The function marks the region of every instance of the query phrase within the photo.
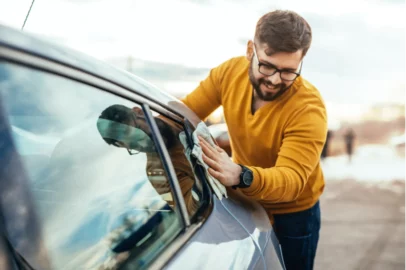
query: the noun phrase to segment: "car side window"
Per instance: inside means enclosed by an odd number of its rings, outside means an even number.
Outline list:
[[[13,138],[29,178],[36,205],[43,229],[44,243],[54,269],[113,269],[125,265],[139,269],[146,268],[173,239],[184,229],[178,209],[173,205],[173,193],[153,139],[151,130],[141,113],[142,109],[140,105],[90,86],[52,74],[12,64],[0,63],[0,94],[5,106],[12,129]],[[18,251],[18,241],[11,240],[12,243]]]
[[[195,167],[197,164],[191,160],[191,147],[188,143],[187,139],[187,135],[182,125],[169,118],[159,114],[153,111],[157,125],[163,139],[175,171],[186,206],[190,218],[193,217],[203,202],[202,193],[202,180],[197,177],[195,173]]]

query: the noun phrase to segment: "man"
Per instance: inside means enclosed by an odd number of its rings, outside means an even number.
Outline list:
[[[354,130],[351,128],[347,128],[347,129],[344,135],[344,139],[346,147],[346,152],[348,156],[348,160],[350,164],[351,163],[354,146],[355,134]]]
[[[191,93],[181,100],[203,120],[221,104],[229,131],[233,154],[233,161],[219,148],[215,149],[201,139],[205,162],[210,166],[209,173],[226,186],[240,189],[245,195],[261,203],[269,215],[282,248],[284,259],[287,269],[312,269],[319,237],[320,221],[320,210],[318,200],[324,189],[324,179],[320,164],[320,157],[327,134],[327,117],[324,103],[317,89],[300,76],[304,58],[311,44],[312,34],[309,24],[300,16],[294,12],[277,10],[264,15],[257,23],[254,39],[247,43],[246,57],[233,58],[211,70],[209,76]]]

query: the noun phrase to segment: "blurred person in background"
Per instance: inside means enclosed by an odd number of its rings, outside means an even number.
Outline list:
[[[348,160],[351,164],[352,158],[352,156],[354,148],[354,141],[356,137],[355,134],[354,130],[352,128],[348,128],[345,133],[344,135],[344,139],[346,148],[346,152],[348,156]]]
[[[228,60],[211,70],[208,77],[191,93],[181,100],[202,119],[206,118],[222,104],[230,138],[233,153],[232,160],[222,148],[213,148],[205,141],[201,140],[204,161],[210,166],[209,173],[226,186],[237,188],[248,197],[261,203],[267,212],[281,245],[286,269],[312,269],[319,239],[320,221],[319,199],[324,189],[324,179],[320,163],[320,158],[327,134],[327,120],[325,104],[318,90],[309,82],[300,76],[305,55],[310,47],[312,38],[311,28],[305,19],[293,11],[276,10],[266,14],[259,19],[253,39],[247,42],[246,56],[236,57]]]

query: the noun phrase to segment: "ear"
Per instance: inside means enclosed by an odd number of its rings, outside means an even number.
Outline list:
[[[253,41],[251,40],[249,40],[247,44],[246,55],[247,60],[250,61],[251,61],[251,60],[253,56]]]
[[[142,108],[137,107],[133,107],[132,110],[134,112],[137,114],[143,115],[143,112]]]

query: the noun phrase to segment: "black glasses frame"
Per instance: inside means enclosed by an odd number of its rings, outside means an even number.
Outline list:
[[[275,67],[276,66],[271,66],[267,64],[263,63],[260,62],[256,51],[256,46],[254,42],[253,45],[253,50],[257,60],[258,64],[258,72],[265,76],[272,76],[276,73],[278,72],[279,74],[280,79],[284,81],[293,81],[297,79],[301,74],[303,64],[303,60],[301,61],[300,68],[298,72],[294,72],[282,70]],[[261,72],[261,66],[266,66],[275,69],[275,71],[273,73],[269,74]],[[290,80],[282,78],[282,72],[287,72],[293,74],[297,75],[296,76],[295,78]]]

